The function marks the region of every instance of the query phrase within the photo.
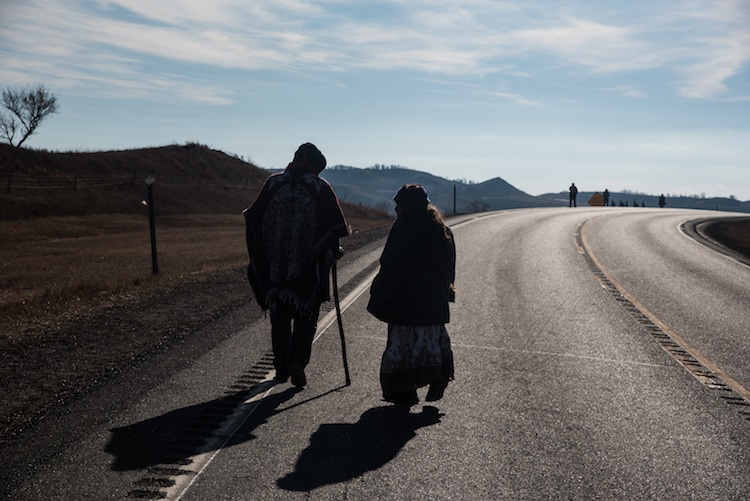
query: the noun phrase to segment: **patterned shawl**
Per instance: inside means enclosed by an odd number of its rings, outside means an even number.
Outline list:
[[[295,168],[292,164],[282,173],[274,174],[268,178],[254,203],[243,212],[245,218],[247,245],[250,258],[248,277],[258,302],[264,311],[280,301],[293,306],[303,315],[312,316],[317,313],[320,303],[329,299],[328,275],[334,252],[338,250],[339,238],[349,234],[349,228],[334,191],[328,182],[304,169]]]

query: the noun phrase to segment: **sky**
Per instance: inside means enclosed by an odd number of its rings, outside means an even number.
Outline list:
[[[263,168],[284,168],[301,142],[314,142],[334,166],[398,165],[452,179],[480,182],[499,177],[531,195],[567,190],[572,181],[583,191],[628,190],[636,193],[733,197],[750,201],[750,0],[532,0],[397,0],[385,1],[309,0],[0,0],[0,88],[43,84],[58,97],[59,113],[48,117],[24,146],[59,151],[104,151],[196,142],[243,158]]]

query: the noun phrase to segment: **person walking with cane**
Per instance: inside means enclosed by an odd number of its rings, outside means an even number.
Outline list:
[[[277,382],[286,382],[290,377],[293,385],[301,389],[307,382],[305,368],[310,360],[312,343],[317,326],[321,303],[330,299],[328,278],[332,263],[344,254],[339,239],[350,234],[349,228],[333,187],[318,175],[326,167],[326,159],[317,147],[311,143],[304,143],[297,150],[292,161],[283,172],[271,175],[266,181],[253,204],[243,211],[246,224],[246,239],[250,262],[248,266],[248,278],[257,301],[263,310],[270,310],[272,344]]]

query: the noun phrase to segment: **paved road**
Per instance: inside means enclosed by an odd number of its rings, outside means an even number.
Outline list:
[[[344,386],[338,335],[332,313],[323,318],[308,372],[309,386],[302,392],[268,383],[270,365],[267,321],[245,325],[241,309],[207,330],[235,332],[215,349],[185,363],[183,370],[163,376],[165,382],[112,414],[99,412],[107,394],[94,395],[69,416],[88,425],[84,439],[60,451],[34,471],[15,499],[149,499],[159,495],[180,500],[336,499],[750,499],[750,383],[750,269],[684,236],[679,227],[684,221],[718,213],[674,210],[580,208],[513,210],[451,220],[458,244],[458,299],[449,325],[458,371],[443,400],[433,405],[419,405],[406,415],[379,401],[378,366],[385,339],[385,326],[366,313],[367,279],[381,248],[375,245],[360,251],[340,271],[352,386]]]

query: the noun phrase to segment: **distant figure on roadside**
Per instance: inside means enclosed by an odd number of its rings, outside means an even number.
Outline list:
[[[381,360],[380,377],[383,399],[389,402],[407,407],[418,403],[417,389],[429,385],[425,401],[435,401],[441,399],[449,381],[454,378],[454,363],[450,340],[445,324],[449,322],[449,303],[455,300],[454,282],[456,253],[453,235],[436,207],[431,204],[424,188],[417,183],[402,186],[395,197],[397,218],[390,230],[380,261],[380,269],[371,286],[367,310],[380,320],[388,323],[388,340]]]
[[[256,299],[263,310],[270,310],[272,345],[277,382],[286,382],[290,376],[293,385],[302,389],[306,384],[305,368],[310,360],[312,343],[317,326],[321,303],[330,299],[328,277],[332,262],[343,254],[339,239],[349,234],[349,228],[336,195],[328,182],[318,176],[326,165],[326,159],[316,146],[310,143],[300,145],[286,171],[272,175],[267,179],[253,204],[243,211],[246,224],[246,238],[250,261],[247,272]]]
[[[578,190],[574,183],[572,183],[569,189],[569,207],[577,207],[577,198]]]
[[[603,193],[603,206],[605,207],[609,206],[609,194],[610,196],[608,189],[605,189]]]
[[[660,208],[663,208],[666,204],[666,200],[664,194],[661,194],[659,198],[658,204]]]

